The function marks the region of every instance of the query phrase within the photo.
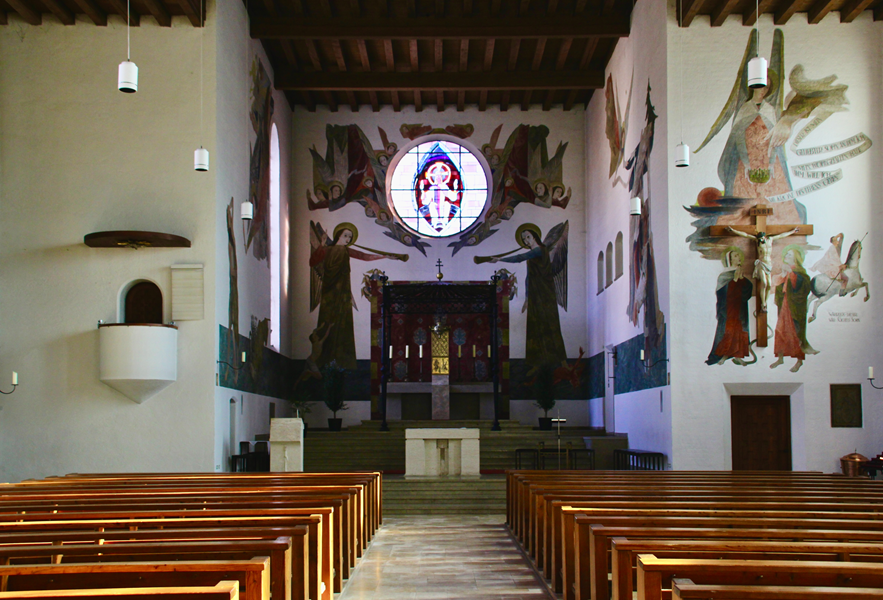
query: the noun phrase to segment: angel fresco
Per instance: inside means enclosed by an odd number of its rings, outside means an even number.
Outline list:
[[[254,207],[254,215],[248,226],[248,232],[245,242],[247,251],[251,248],[256,259],[269,261],[268,245],[269,227],[270,151],[270,126],[273,117],[274,107],[270,78],[259,59],[255,58],[251,72],[253,98],[249,113],[252,127],[256,135],[256,141],[250,155],[249,199]]]
[[[448,246],[453,248],[454,255],[464,247],[477,245],[496,232],[495,225],[512,217],[517,206],[522,203],[530,203],[543,208],[566,208],[571,198],[571,190],[563,182],[563,159],[568,143],[559,143],[553,156],[549,158],[547,146],[548,127],[520,125],[511,133],[502,151],[496,148],[500,127],[495,130],[490,144],[485,144],[482,148],[483,153],[490,163],[493,175],[491,204],[482,223],[478,227],[463,234]]]
[[[310,221],[311,254],[309,263],[311,268],[310,289],[310,312],[319,307],[318,324],[328,324],[329,329],[325,332],[320,354],[314,362],[320,368],[334,359],[344,369],[356,370],[356,353],[354,336],[353,309],[357,307],[351,289],[351,278],[350,259],[373,261],[389,258],[407,261],[408,255],[383,252],[355,245],[359,231],[352,223],[342,223],[336,226],[330,239],[319,222]],[[361,248],[370,252],[363,252],[355,248]]]
[[[516,231],[515,239],[519,246],[527,251],[512,255],[516,250],[497,256],[475,258],[475,262],[501,262],[514,263],[527,262],[527,297],[522,310],[527,313],[525,361],[530,365],[532,373],[544,364],[567,366],[565,349],[560,327],[558,305],[567,310],[567,263],[569,222],[565,221],[553,227],[543,240],[540,228],[531,223],[522,224]]]
[[[758,52],[758,35],[755,29],[751,32],[733,87],[724,107],[705,139],[696,151],[700,151],[731,122],[731,128],[718,164],[718,176],[724,189],[706,188],[699,193],[695,206],[684,208],[697,219],[692,223],[697,230],[687,238],[692,250],[699,251],[704,258],[717,260],[730,242],[722,238],[711,238],[710,225],[748,224],[747,208],[762,201],[773,205],[774,213],[767,219],[768,224],[807,223],[806,207],[797,199],[835,183],[843,177],[841,169],[823,170],[829,167],[864,153],[872,144],[862,132],[840,142],[809,148],[799,147],[807,135],[833,114],[845,110],[847,85],[835,84],[836,74],[815,80],[807,78],[803,64],[794,66],[787,81],[791,89],[786,93],[784,50],[784,36],[780,28],[774,31],[767,87],[752,89],[747,87],[747,61]],[[790,270],[782,262],[783,257],[777,252],[773,256],[771,278],[774,285],[778,285]],[[812,157],[811,162],[789,166],[786,145],[791,137],[790,153],[799,157]],[[807,249],[817,249],[807,245],[805,236],[797,235],[791,241]],[[793,178],[809,179],[813,182],[799,188],[793,186]],[[739,241],[740,248],[749,255],[750,241]],[[820,157],[840,150],[846,151],[828,158]],[[798,123],[807,122],[794,136]]]
[[[631,84],[626,102],[626,106],[624,114],[619,104],[616,87],[611,73],[607,80],[605,91],[606,105],[606,127],[605,131],[611,151],[609,177],[612,178],[623,161],[625,152],[625,144],[627,135],[634,79]]]
[[[388,142],[385,131],[381,133],[385,146],[385,152],[376,152],[361,128],[356,125],[330,125],[326,126],[326,152],[324,157],[319,154],[315,147],[310,149],[313,162],[313,191],[306,190],[307,202],[310,210],[326,209],[336,211],[353,202],[362,206],[367,217],[374,219],[375,223],[387,229],[385,235],[407,246],[416,248],[425,255],[428,245],[394,220],[388,206],[385,187],[387,169],[391,155],[396,152],[397,146]]]

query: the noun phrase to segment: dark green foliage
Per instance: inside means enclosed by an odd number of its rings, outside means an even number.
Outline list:
[[[344,400],[344,395],[347,371],[333,360],[321,368],[324,396],[323,400],[328,409],[332,411],[335,419],[337,417],[337,412],[348,408]]]
[[[550,364],[544,364],[538,368],[533,387],[535,396],[535,405],[544,411],[544,417],[548,417],[548,411],[552,409],[556,403],[555,396],[554,367]]]

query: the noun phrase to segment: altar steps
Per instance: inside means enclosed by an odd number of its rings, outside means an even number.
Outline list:
[[[373,470],[380,470],[388,474],[403,474],[405,470],[405,429],[436,427],[459,428],[463,427],[480,429],[480,462],[482,473],[501,473],[505,470],[516,468],[516,449],[527,448],[537,448],[540,442],[548,449],[557,448],[556,431],[541,431],[514,421],[501,421],[501,431],[491,431],[492,421],[401,421],[389,422],[389,432],[381,432],[379,421],[366,421],[359,425],[350,427],[340,432],[309,429],[305,439],[304,467],[306,472],[323,472]],[[584,437],[598,435],[598,431],[590,428],[561,428],[561,447],[565,448],[568,442],[576,449],[585,448]]]
[[[383,478],[383,516],[451,514],[469,515],[506,514],[506,483],[503,475],[495,475],[472,479],[405,479],[400,476],[389,476]]]

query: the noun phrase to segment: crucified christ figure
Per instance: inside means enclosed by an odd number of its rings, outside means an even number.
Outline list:
[[[776,235],[769,235],[763,231],[759,231],[754,235],[740,231],[731,227],[727,227],[728,231],[734,235],[755,240],[757,257],[755,261],[753,276],[756,280],[757,295],[760,300],[760,312],[767,312],[767,303],[771,285],[772,263],[772,253],[773,241],[798,233],[799,227]]]

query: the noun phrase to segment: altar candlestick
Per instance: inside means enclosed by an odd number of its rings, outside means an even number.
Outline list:
[[[16,371],[13,371],[12,374],[12,384],[13,386],[17,386],[18,384],[18,375]]]
[[[405,356],[406,359],[409,358],[409,347],[410,346],[406,345]]]
[[[241,362],[244,363],[246,362],[246,351],[242,351],[241,356]]]
[[[487,353],[488,358],[492,357],[491,356],[491,346],[489,343]]]
[[[873,367],[869,367],[868,374],[868,379],[874,379],[874,374]]]
[[[419,346],[419,358],[422,359],[423,357],[423,345]]]
[[[477,357],[476,356],[476,347],[477,346],[473,345],[473,358]]]
[[[644,362],[644,351],[642,348],[640,351],[640,361],[643,362]]]
[[[389,348],[389,359],[392,359],[393,357],[393,349],[392,344]]]
[[[459,346],[458,344],[458,357],[459,359],[462,355],[462,346]]]

